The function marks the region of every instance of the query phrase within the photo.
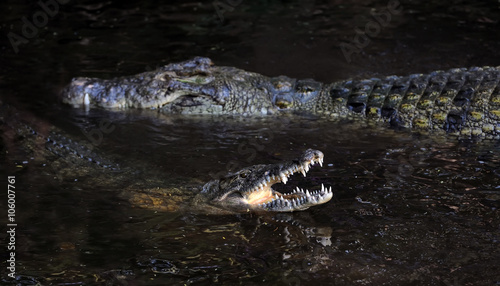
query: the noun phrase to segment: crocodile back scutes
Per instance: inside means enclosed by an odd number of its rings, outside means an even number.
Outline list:
[[[467,69],[463,68],[452,69],[445,71],[436,71],[429,74],[415,74],[403,77],[391,76],[380,79],[376,78],[365,80],[349,80],[326,85],[317,103],[315,112],[337,118],[364,118],[370,121],[377,121],[400,127],[429,131],[442,131],[462,137],[483,137],[493,139],[500,139],[500,67],[475,67]]]

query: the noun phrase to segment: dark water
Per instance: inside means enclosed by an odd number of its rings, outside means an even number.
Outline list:
[[[395,15],[348,61],[341,49],[341,43],[350,43],[356,35],[355,27],[362,29],[375,19],[369,11],[381,12],[389,6],[387,1],[230,1],[210,2],[170,1],[169,5],[157,1],[131,2],[71,1],[59,7],[59,11],[15,52],[7,36],[2,38],[0,88],[1,100],[33,115],[34,121],[56,126],[75,139],[90,144],[98,154],[135,173],[108,170],[85,173],[77,167],[60,174],[57,156],[31,160],[26,154],[13,152],[6,138],[2,143],[1,176],[16,175],[17,201],[16,271],[21,285],[176,285],[244,284],[297,285],[491,285],[500,284],[500,214],[500,148],[498,142],[471,142],[305,118],[267,118],[261,119],[161,116],[153,112],[110,112],[72,110],[57,103],[57,92],[74,76],[111,77],[150,70],[160,65],[197,56],[210,56],[217,64],[230,65],[273,76],[280,74],[329,82],[342,79],[422,72],[466,66],[500,65],[499,2],[400,2],[401,13]],[[272,216],[244,215],[209,216],[190,212],[166,213],[134,208],[117,195],[133,181],[165,186],[202,183],[228,171],[253,164],[272,163],[293,158],[308,147],[325,152],[325,167],[312,169],[306,179],[296,175],[284,188],[295,186],[314,188],[323,183],[335,189],[335,197],[327,204],[299,213]],[[1,2],[2,32],[23,35],[23,16],[30,20],[42,8],[34,1]],[[102,120],[109,120],[115,129],[96,137]],[[1,281],[7,283],[6,254],[2,254]],[[224,10],[222,22],[214,5]],[[6,199],[1,200],[2,210],[6,208]],[[221,6],[217,3],[230,3],[234,6]]]

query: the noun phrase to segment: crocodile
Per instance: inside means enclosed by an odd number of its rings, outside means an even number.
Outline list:
[[[270,77],[232,67],[216,66],[209,58],[196,57],[187,61],[169,64],[154,70],[135,75],[108,79],[82,77],[74,78],[61,94],[62,101],[73,106],[96,107],[107,109],[120,109],[139,108],[156,109],[163,113],[261,115],[291,113],[307,113],[330,119],[343,119],[378,123],[394,128],[448,134],[464,138],[500,139],[500,67],[484,67],[458,68],[424,74],[414,74],[407,76],[391,76],[361,80],[347,80],[326,84],[310,79],[297,80],[286,76]]]
[[[322,184],[318,190],[311,191],[297,187],[288,193],[281,193],[272,188],[273,184],[281,183],[286,184],[290,176],[296,173],[300,173],[305,177],[311,166],[315,164],[322,165],[324,156],[320,150],[307,149],[296,159],[279,163],[254,165],[226,175],[219,179],[209,181],[200,188],[196,187],[191,191],[194,197],[186,203],[185,197],[187,197],[190,191],[174,188],[148,188],[137,191],[125,191],[127,199],[137,206],[146,206],[147,208],[164,211],[179,211],[186,207],[197,212],[212,214],[222,214],[256,212],[289,212],[306,210],[310,207],[322,204],[331,200],[333,192],[331,187],[326,187]]]
[[[323,185],[317,190],[311,190],[296,188],[286,193],[275,191],[272,186],[278,183],[286,184],[290,176],[299,172],[305,177],[311,166],[317,164],[322,166],[324,155],[320,150],[306,149],[297,159],[271,164],[262,164],[250,166],[200,185],[190,184],[189,180],[183,180],[180,186],[164,187],[165,179],[147,178],[148,184],[133,183],[124,189],[119,196],[129,201],[133,206],[157,210],[168,211],[196,210],[198,212],[212,214],[223,214],[253,212],[288,212],[299,211],[328,202],[333,196],[332,187],[328,188]],[[89,146],[73,138],[60,129],[32,116],[26,112],[21,112],[10,106],[4,105],[0,104],[0,137],[6,150],[5,155],[7,160],[19,167],[37,165],[29,161],[44,162],[43,166],[51,166],[52,170],[45,170],[57,175],[63,181],[73,181],[75,177],[86,176],[86,183],[96,188],[123,185],[121,181],[134,180],[137,169],[119,166]],[[156,173],[148,169],[148,174],[153,177]],[[164,174],[156,176],[163,178]]]

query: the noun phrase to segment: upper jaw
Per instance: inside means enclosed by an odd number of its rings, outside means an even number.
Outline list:
[[[280,212],[288,212],[302,210],[306,209],[310,207],[328,202],[333,196],[332,189],[322,186],[321,189],[312,191],[297,188],[289,193],[283,194],[272,189],[271,186],[277,183],[286,183],[292,174],[299,172],[305,177],[311,166],[317,163],[322,167],[324,154],[318,150],[307,149],[300,158],[278,169],[274,169],[265,173],[262,177],[260,181],[255,183],[254,187],[243,193],[245,203],[253,210],[258,210]]]

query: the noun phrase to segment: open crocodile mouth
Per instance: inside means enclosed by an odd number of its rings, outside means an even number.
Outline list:
[[[254,185],[254,187],[244,193],[244,197],[247,203],[254,209],[260,209],[270,211],[287,212],[306,209],[312,206],[322,204],[327,202],[333,197],[332,189],[322,185],[321,189],[312,191],[296,188],[291,193],[281,193],[272,189],[272,185],[279,183],[286,184],[290,176],[300,171],[305,178],[311,166],[317,163],[322,167],[324,154],[322,152],[309,149],[303,154],[301,158],[290,163],[265,172],[261,180]]]

